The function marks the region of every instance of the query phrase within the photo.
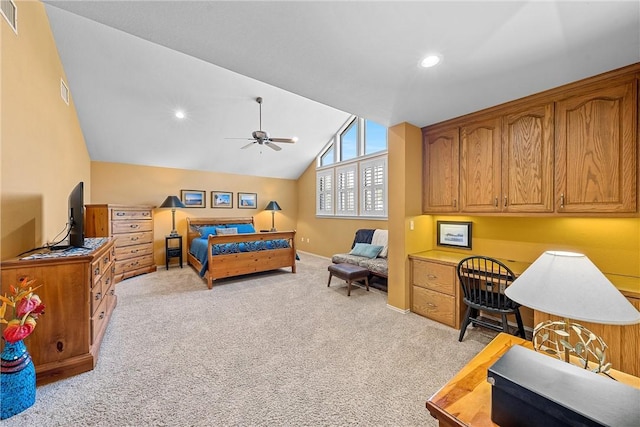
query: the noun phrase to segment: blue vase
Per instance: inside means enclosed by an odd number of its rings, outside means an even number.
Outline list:
[[[25,410],[30,407],[35,403],[36,386],[36,379],[35,368],[30,355],[22,340],[12,343],[6,341],[4,349],[0,355],[0,419],[6,419]]]

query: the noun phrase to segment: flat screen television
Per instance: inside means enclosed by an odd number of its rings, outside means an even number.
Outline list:
[[[69,236],[69,245],[72,247],[76,247],[80,248],[84,246],[84,211],[83,194],[84,196],[83,182],[79,182],[71,192],[68,199],[69,219],[69,225],[70,229]]]

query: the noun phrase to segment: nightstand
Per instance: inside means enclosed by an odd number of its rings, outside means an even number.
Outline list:
[[[169,267],[169,260],[172,258],[179,258],[180,268],[182,268],[183,261],[182,248],[182,235],[169,235],[165,237],[165,242],[166,264],[167,271]]]

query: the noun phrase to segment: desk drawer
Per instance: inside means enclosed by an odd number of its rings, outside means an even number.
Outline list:
[[[412,260],[412,285],[432,290],[454,296],[457,283],[455,270],[454,266],[419,260]]]
[[[455,297],[427,289],[417,286],[412,286],[412,311],[423,316],[455,328],[456,324],[455,318],[456,312],[455,301]]]

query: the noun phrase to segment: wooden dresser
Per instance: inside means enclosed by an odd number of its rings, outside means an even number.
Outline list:
[[[156,266],[154,262],[153,245],[154,232],[153,227],[153,206],[102,204],[85,205],[85,237],[112,237],[115,241],[115,269],[114,278],[116,283],[137,275],[156,271]]]
[[[8,293],[11,285],[17,284],[20,279],[26,277],[36,280],[35,286],[41,286],[36,292],[46,306],[45,313],[38,321],[34,332],[24,341],[32,357],[36,370],[37,385],[41,385],[84,372],[92,370],[97,362],[99,348],[111,315],[116,305],[113,276],[114,270],[114,242],[106,237],[101,239],[85,239],[85,245],[94,249],[86,250],[76,249],[58,252],[41,251],[27,254],[23,257],[2,261],[1,266],[1,294]]]

